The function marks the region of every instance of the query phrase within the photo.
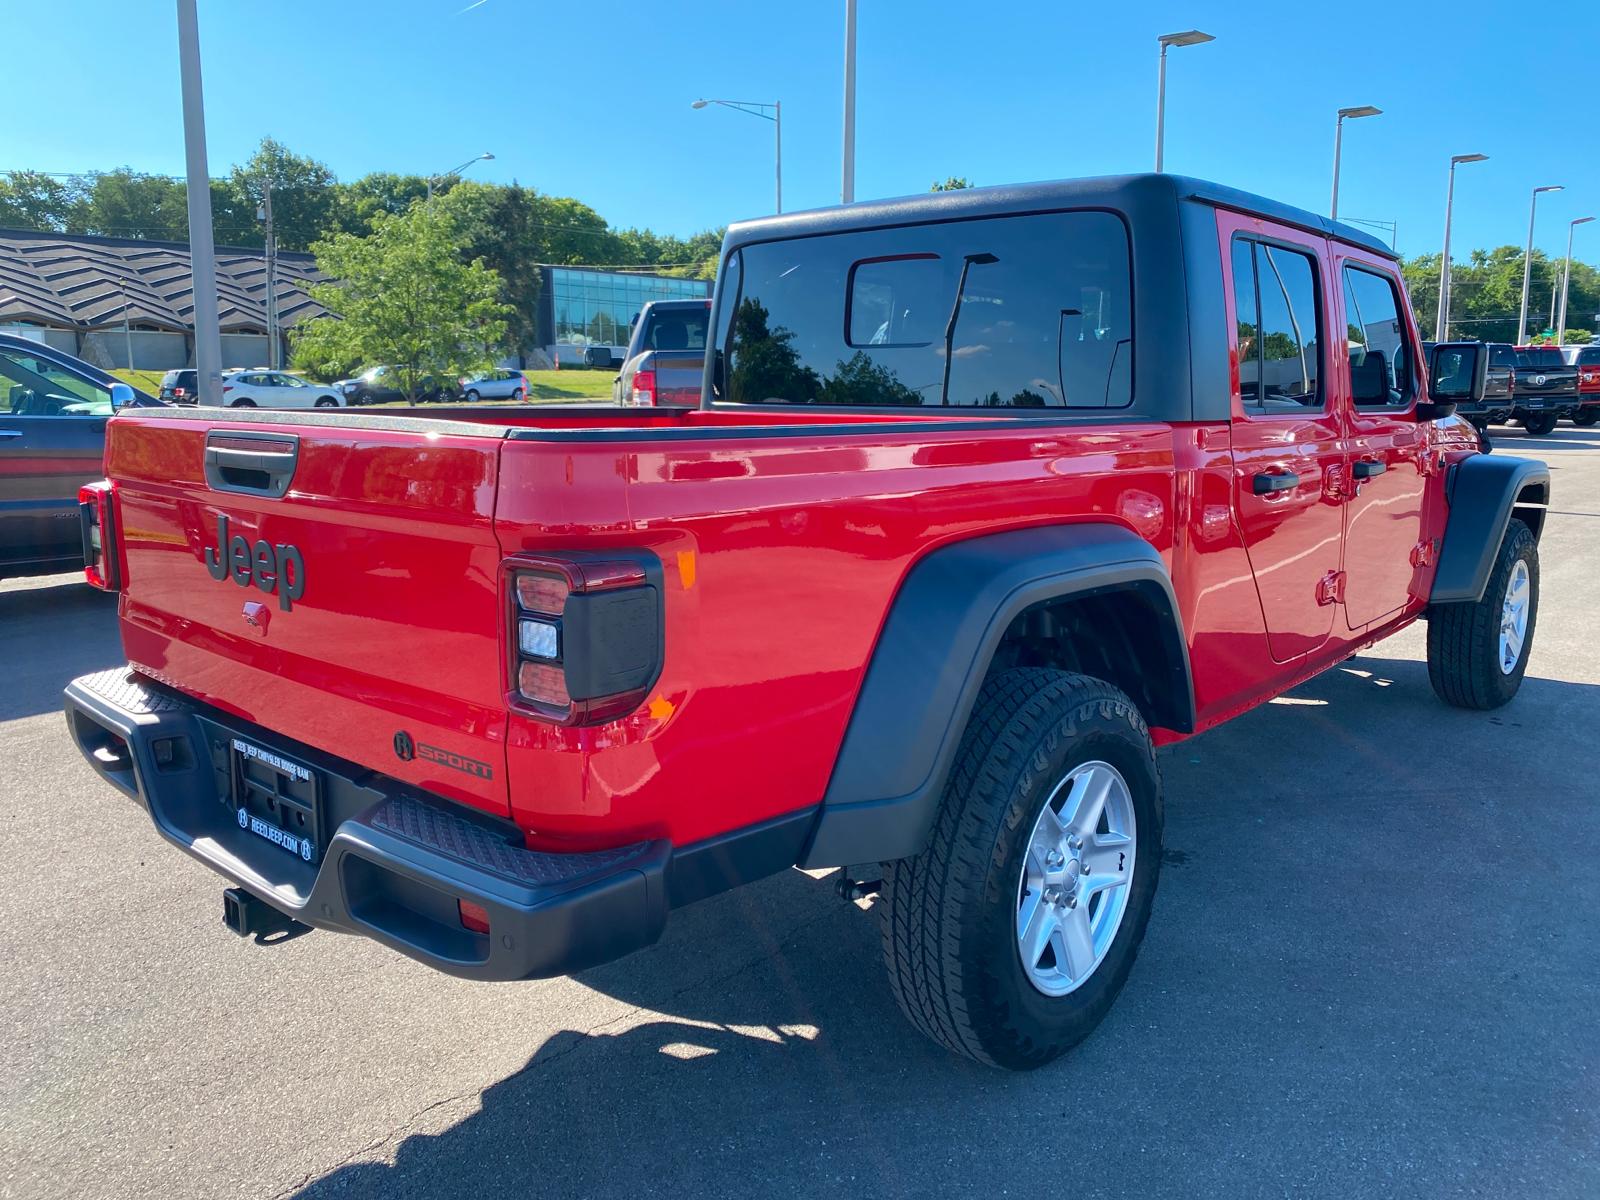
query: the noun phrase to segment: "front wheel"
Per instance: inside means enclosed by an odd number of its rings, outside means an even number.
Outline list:
[[[465,394],[465,399],[467,403],[475,404],[480,401],[480,395],[478,391],[474,390],[468,390]]]
[[[1429,615],[1427,650],[1430,683],[1440,699],[1453,706],[1481,710],[1499,708],[1516,694],[1524,677],[1536,624],[1539,589],[1538,546],[1529,527],[1514,517],[1509,524],[1483,597],[1478,602],[1437,605]]]
[[[255,408],[256,405],[254,401],[246,398],[242,398],[232,402],[231,406],[241,408]]]
[[[912,1024],[951,1051],[1009,1070],[1042,1067],[1084,1039],[1104,1017],[1126,981],[1149,919],[1160,868],[1163,817],[1159,777],[1146,724],[1129,697],[1105,681],[1059,670],[1024,669],[999,672],[986,680],[962,741],[927,848],[920,856],[888,864],[881,899],[883,949],[893,993]]]
[[[331,397],[321,397],[315,401],[315,408],[334,408],[339,406],[337,400]]]

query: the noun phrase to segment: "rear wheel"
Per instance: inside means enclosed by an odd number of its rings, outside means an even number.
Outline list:
[[[1429,615],[1427,650],[1430,682],[1439,698],[1452,706],[1481,710],[1497,708],[1508,702],[1521,687],[1536,625],[1539,585],[1538,547],[1530,529],[1521,520],[1511,519],[1483,597],[1475,603],[1437,605]]]
[[[315,408],[331,408],[338,407],[338,403],[336,399],[324,396],[315,401]]]
[[[254,401],[247,398],[241,398],[232,402],[231,407],[248,408],[253,408],[257,406]]]
[[[478,403],[480,400],[480,394],[474,389],[469,389],[465,394],[465,400],[469,403]]]
[[[1162,818],[1159,778],[1147,728],[1132,700],[1107,682],[1059,670],[1026,669],[998,672],[986,681],[960,747],[927,850],[919,856],[888,864],[880,903],[884,952],[893,993],[913,1025],[956,1053],[1002,1068],[1029,1069],[1052,1061],[1087,1036],[1104,1017],[1127,979],[1148,921],[1159,874]]]
[[[1574,424],[1580,427],[1590,427],[1600,420],[1600,406],[1583,408],[1573,418]]]
[[[514,389],[511,397],[514,402],[521,403],[525,398],[525,392],[521,387]]]
[[[1545,436],[1555,430],[1558,419],[1555,413],[1539,413],[1523,418],[1523,425],[1526,433],[1533,436]]]

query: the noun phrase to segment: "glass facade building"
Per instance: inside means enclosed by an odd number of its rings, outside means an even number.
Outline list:
[[[645,303],[657,300],[705,298],[711,294],[712,282],[649,274],[616,272],[575,267],[545,266],[540,296],[539,341],[548,351],[571,347],[577,356],[591,346],[614,347],[618,358],[629,341],[632,323]]]

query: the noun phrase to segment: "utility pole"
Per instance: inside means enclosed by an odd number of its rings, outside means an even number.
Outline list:
[[[265,288],[265,310],[268,339],[268,367],[273,370],[281,369],[280,334],[276,298],[276,264],[277,250],[273,220],[271,178],[266,177],[263,184],[263,203],[258,214],[265,222],[265,237],[264,244],[266,279]]]
[[[177,0],[181,89],[185,137],[188,207],[197,388],[201,404],[220,405],[222,397],[220,336],[209,174],[206,146],[196,0]]]
[[[856,16],[857,0],[846,0],[846,26],[844,56],[844,88],[841,202],[845,204],[853,203],[855,187]]]

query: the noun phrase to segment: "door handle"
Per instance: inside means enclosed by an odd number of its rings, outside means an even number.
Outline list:
[[[1382,461],[1361,459],[1352,462],[1352,474],[1355,479],[1366,479],[1380,475],[1386,471],[1388,464]]]
[[[1256,474],[1252,481],[1252,487],[1255,494],[1262,495],[1292,490],[1298,486],[1301,480],[1296,472],[1284,470],[1274,470]]]

